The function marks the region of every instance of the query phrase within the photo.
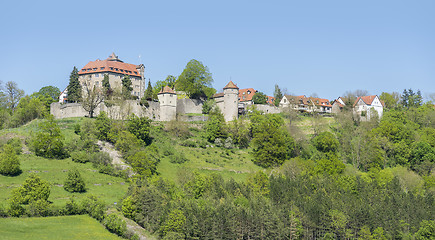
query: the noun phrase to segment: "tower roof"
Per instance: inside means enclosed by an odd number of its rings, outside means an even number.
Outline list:
[[[223,89],[239,89],[231,80]]]
[[[167,84],[166,86],[162,88],[162,89],[158,94],[170,93],[171,94],[176,94]]]

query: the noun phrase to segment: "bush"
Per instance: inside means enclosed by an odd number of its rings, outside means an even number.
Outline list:
[[[187,161],[188,161],[188,160],[182,152],[179,152],[175,154],[170,156],[169,158],[171,163],[177,164],[181,164]]]
[[[97,131],[97,138],[100,140],[107,141],[111,140],[109,138],[109,133],[112,127],[112,123],[111,119],[109,119],[106,113],[107,112],[101,111],[97,117],[95,123],[95,124]]]
[[[82,213],[84,213],[88,214],[99,221],[102,221],[104,218],[104,214],[106,210],[106,207],[104,203],[95,196],[88,196],[88,198],[84,199],[81,204]]]
[[[9,145],[12,146],[12,147],[17,155],[20,155],[22,152],[22,143],[21,139],[17,138],[12,138],[7,141],[8,146]]]
[[[150,125],[151,121],[149,118],[145,117],[137,117],[134,115],[132,115],[129,120],[127,124],[127,128],[129,132],[133,134],[135,136],[140,140],[147,144],[150,144],[151,140],[149,135],[150,133]]]
[[[139,148],[140,144],[140,142],[135,135],[127,131],[121,131],[118,136],[118,138],[115,145],[116,149],[122,152],[122,154],[125,154],[130,151],[134,149]]]
[[[20,164],[18,158],[14,149],[12,145],[7,144],[2,148],[4,149],[2,153],[0,153],[0,174],[4,175],[15,176],[20,174],[21,173]]]
[[[157,173],[157,163],[155,159],[146,152],[144,151],[140,151],[135,154],[129,157],[128,160],[135,172],[142,176],[149,177],[154,174]]]
[[[89,162],[89,154],[83,151],[79,151],[77,152],[73,152],[70,154],[72,159],[72,161],[80,163],[84,163]]]
[[[94,153],[90,159],[94,166],[98,166],[101,165],[106,166],[111,165],[112,161],[112,158],[111,158],[109,153],[105,152],[96,152],[98,153]]]
[[[103,223],[107,229],[111,232],[116,234],[119,236],[124,236],[127,230],[126,223],[124,220],[119,217],[114,213],[110,213],[104,220]]]
[[[192,139],[188,139],[183,141],[179,144],[182,146],[189,147],[196,147],[196,145],[195,141],[191,140]]]
[[[68,172],[68,176],[64,184],[64,189],[69,192],[85,192],[86,190],[86,186],[84,181],[79,172],[75,167]]]
[[[22,186],[12,190],[11,197],[11,202],[17,204],[28,204],[32,201],[35,201],[40,199],[47,200],[50,194],[50,184],[46,181],[43,180],[38,176],[32,173],[25,181]]]
[[[191,136],[191,134],[189,128],[188,128],[186,123],[184,122],[174,120],[166,123],[165,130],[166,131],[172,133],[170,134],[179,138],[187,138]]]
[[[32,146],[37,156],[41,156],[47,158],[65,158],[67,155],[64,150],[63,137],[61,134],[60,129],[54,119],[52,115],[47,119],[39,124],[38,131],[32,137]]]
[[[50,212],[50,203],[47,201],[43,199],[41,199],[34,201],[30,202],[28,210],[28,215],[32,217],[45,217],[51,215]]]

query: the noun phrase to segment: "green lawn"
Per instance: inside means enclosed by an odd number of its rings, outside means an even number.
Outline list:
[[[36,174],[51,184],[51,193],[48,200],[59,206],[64,204],[70,197],[75,196],[79,199],[90,195],[94,195],[108,204],[116,202],[124,196],[128,189],[129,183],[124,179],[99,173],[90,163],[83,164],[74,162],[69,158],[64,160],[48,159],[29,154],[29,155],[24,154],[19,157],[22,171],[21,175],[14,177],[9,177],[0,175],[0,204],[6,205],[6,202],[10,195],[12,189],[22,184],[28,176],[32,173]],[[63,185],[69,171],[68,170],[75,166],[79,171],[86,182],[87,193],[70,193],[64,190],[60,185]]]
[[[51,239],[55,240],[66,239],[91,239],[95,240],[102,239],[122,239],[106,230],[98,221],[86,215],[78,215],[74,216],[49,217],[39,218],[0,218],[0,238],[5,240],[22,239],[30,240]]]

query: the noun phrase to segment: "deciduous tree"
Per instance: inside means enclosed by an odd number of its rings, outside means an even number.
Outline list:
[[[215,92],[211,85],[213,81],[212,75],[209,71],[208,67],[204,66],[200,61],[193,59],[187,63],[185,68],[179,77],[176,83],[176,89],[180,91],[184,91],[189,97],[195,99],[203,97],[211,97]]]

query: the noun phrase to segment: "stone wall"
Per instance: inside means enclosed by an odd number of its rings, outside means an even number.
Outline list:
[[[264,104],[255,104],[256,109],[263,112],[267,114],[273,114],[280,113],[281,111],[281,109],[275,106]]]
[[[202,113],[202,107],[204,102],[202,100],[194,99],[178,99],[177,102],[177,106],[176,111],[177,115],[182,115],[191,113],[200,114]]]

